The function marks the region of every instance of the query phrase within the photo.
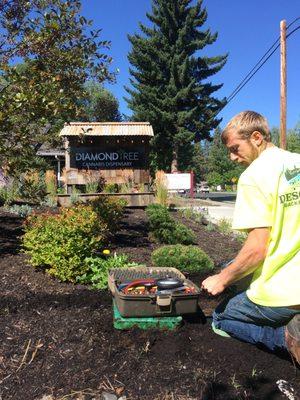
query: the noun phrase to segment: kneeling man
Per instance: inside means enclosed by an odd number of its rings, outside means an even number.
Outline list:
[[[270,131],[266,119],[261,115],[253,111],[244,111],[234,117],[228,124],[222,133],[222,140],[228,149],[231,160],[248,166],[239,179],[233,223],[233,229],[247,231],[248,236],[241,250],[231,264],[217,274],[209,277],[202,282],[202,287],[213,295],[220,294],[227,286],[252,273],[251,285],[246,292],[242,292],[220,304],[213,313],[213,328],[217,333],[231,336],[250,343],[265,345],[269,350],[287,349],[300,364],[300,154],[290,152],[280,149],[271,143]]]

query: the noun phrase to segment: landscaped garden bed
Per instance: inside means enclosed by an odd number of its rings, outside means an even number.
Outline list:
[[[101,399],[104,391],[129,400],[184,400],[201,399],[205,400],[254,399],[261,400],[288,399],[278,388],[277,381],[284,380],[293,386],[295,399],[300,397],[299,369],[294,367],[289,357],[274,355],[250,345],[231,339],[219,337],[212,332],[209,322],[202,317],[186,320],[183,326],[174,331],[145,331],[134,329],[125,332],[113,329],[111,296],[108,290],[91,290],[86,285],[61,282],[45,273],[43,269],[35,268],[29,265],[27,256],[20,253],[21,218],[3,211],[0,215],[0,280],[1,284],[0,325],[0,398],[7,400]],[[132,262],[150,266],[152,251],[161,246],[149,239],[148,220],[144,210],[127,210],[118,231],[110,240],[110,253],[126,254]],[[242,245],[232,236],[222,234],[211,226],[185,219],[175,211],[172,216],[178,221],[183,222],[193,230],[197,243],[213,260],[216,268],[233,258]],[[200,296],[200,305],[205,315],[209,316],[214,307],[222,297],[214,298],[202,292]],[[205,275],[189,273],[189,278],[199,286]]]

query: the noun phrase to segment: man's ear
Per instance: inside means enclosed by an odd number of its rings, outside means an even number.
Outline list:
[[[254,145],[255,144],[256,146],[260,146],[262,143],[264,139],[262,133],[258,131],[253,131],[255,132],[252,132],[250,139]]]

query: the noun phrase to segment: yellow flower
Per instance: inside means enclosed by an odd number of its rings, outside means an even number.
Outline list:
[[[102,253],[105,255],[109,255],[110,254],[110,250],[108,249],[104,249]]]

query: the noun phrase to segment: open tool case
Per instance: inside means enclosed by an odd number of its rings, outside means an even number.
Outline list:
[[[189,280],[178,270],[174,268],[158,268],[136,267],[132,267],[127,269],[121,268],[110,269],[108,276],[108,284],[111,291],[120,314],[124,317],[140,317],[163,316],[176,316],[196,313],[198,309],[198,302],[200,290],[193,282]],[[177,288],[165,288],[162,290],[157,290],[158,286],[153,286],[154,293],[140,294],[131,294],[135,291],[129,291],[129,288],[139,280],[144,281],[149,280],[172,282],[172,280],[178,280],[182,282],[181,286]]]

